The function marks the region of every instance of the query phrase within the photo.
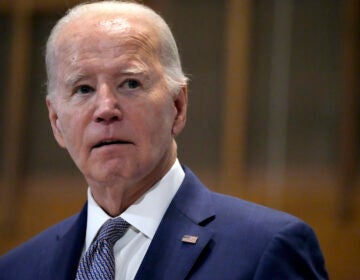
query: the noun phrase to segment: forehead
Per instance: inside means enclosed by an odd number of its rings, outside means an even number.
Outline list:
[[[90,55],[95,56],[112,55],[125,53],[128,54],[134,53],[135,54],[143,53],[143,56],[151,56],[157,58],[159,53],[159,46],[157,34],[146,19],[135,16],[107,13],[97,14],[91,13],[79,16],[71,20],[63,25],[59,32],[54,45],[55,49],[55,58],[59,61],[67,60],[67,62],[73,62],[77,60],[79,56]]]

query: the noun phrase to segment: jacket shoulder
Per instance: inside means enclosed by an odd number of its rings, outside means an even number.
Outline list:
[[[76,214],[50,227],[29,240],[8,252],[4,255],[0,257],[0,279],[22,279],[17,276],[23,273],[30,273],[37,267],[51,256],[59,239],[72,227],[80,215]],[[23,279],[27,279],[25,276]]]
[[[217,218],[220,220],[230,220],[234,221],[233,225],[239,224],[243,226],[246,225],[248,229],[254,228],[254,230],[261,230],[270,234],[274,231],[278,231],[281,227],[296,223],[305,224],[305,222],[298,218],[290,214],[255,203],[238,198],[217,193],[210,191],[212,199],[213,206],[217,214]]]

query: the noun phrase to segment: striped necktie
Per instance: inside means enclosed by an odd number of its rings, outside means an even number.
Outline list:
[[[76,280],[113,280],[115,276],[115,262],[113,250],[113,247],[117,240],[122,237],[130,225],[120,217],[114,219],[110,219],[105,222],[101,228],[96,238],[80,261],[76,277]]]

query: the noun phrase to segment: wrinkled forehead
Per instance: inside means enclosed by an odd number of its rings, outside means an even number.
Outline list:
[[[158,38],[155,29],[151,27],[151,23],[146,18],[134,15],[110,14],[111,13],[101,14],[91,14],[83,15],[72,19],[64,24],[56,39],[55,48],[55,53],[64,54],[74,53],[80,51],[84,51],[88,47],[94,47],[95,41],[99,51],[126,47],[131,51],[132,47],[135,51],[140,48],[147,52],[150,55],[158,55],[159,47]]]

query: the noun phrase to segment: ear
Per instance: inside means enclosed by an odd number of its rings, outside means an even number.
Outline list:
[[[176,95],[174,95],[174,105],[176,113],[174,121],[172,130],[172,134],[175,136],[179,135],[185,126],[186,122],[187,112],[188,99],[187,90],[187,85],[184,85]]]
[[[59,121],[57,111],[53,103],[53,101],[51,101],[49,97],[46,97],[46,104],[48,109],[49,117],[53,133],[54,136],[58,144],[63,148],[65,148],[65,145],[62,133],[62,129]]]

